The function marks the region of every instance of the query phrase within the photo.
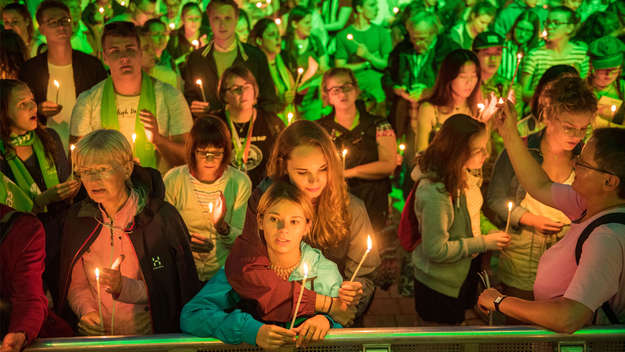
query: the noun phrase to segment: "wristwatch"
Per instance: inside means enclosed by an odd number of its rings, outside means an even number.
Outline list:
[[[508,296],[503,295],[505,296],[498,296],[494,301],[494,306],[496,311],[501,313],[499,306],[504,299],[508,297]]]

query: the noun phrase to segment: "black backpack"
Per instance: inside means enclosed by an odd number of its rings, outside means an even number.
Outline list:
[[[4,299],[4,297],[0,297],[0,337],[3,338],[8,331],[10,322],[11,306],[10,302]],[[22,213],[15,211],[10,211],[5,214],[0,221],[0,246],[8,234],[11,228],[13,223],[18,217]],[[1,267],[0,269],[0,293],[2,290],[2,286],[3,280]]]
[[[581,257],[583,245],[594,230],[599,226],[613,223],[625,225],[625,213],[619,212],[604,215],[596,219],[587,226],[584,229],[579,237],[576,245],[575,254],[576,263],[578,266]],[[620,324],[618,318],[610,306],[608,301],[605,301],[601,307],[611,324]]]

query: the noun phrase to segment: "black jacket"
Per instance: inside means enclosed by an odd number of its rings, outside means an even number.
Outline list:
[[[208,45],[193,52],[189,55],[185,66],[183,70],[183,76],[185,83],[184,90],[184,94],[189,103],[195,100],[200,101],[202,100],[201,92],[196,83],[197,79],[201,79],[203,83],[204,91],[211,110],[215,111],[223,109],[223,103],[217,98],[217,92],[219,77],[215,60],[213,56],[213,43],[209,43]],[[238,54],[233,65],[242,65],[246,67],[251,71],[255,78],[259,87],[258,106],[263,110],[270,112],[277,113],[284,108],[277,97],[273,80],[270,73],[267,59],[264,53],[260,49],[244,43],[237,42],[237,46]]]
[[[179,320],[182,307],[201,289],[189,243],[189,234],[184,222],[175,207],[164,201],[164,185],[159,172],[153,169],[135,166],[131,179],[134,187],[143,188],[147,195],[146,205],[134,219],[134,225],[130,237],[140,265],[147,286],[152,323],[154,333],[172,333],[179,332]],[[76,321],[67,302],[67,295],[71,279],[72,267],[95,240],[101,228],[95,218],[101,219],[101,214],[96,203],[87,199],[76,204],[69,210],[65,223],[61,251],[60,280],[60,303],[56,308],[69,321]]]
[[[74,82],[76,94],[76,99],[84,91],[86,91],[99,82],[107,78],[107,73],[99,59],[93,56],[72,49],[72,61]],[[27,61],[22,67],[19,73],[19,79],[25,82],[31,89],[38,104],[46,100],[49,77],[47,52],[45,52]]]

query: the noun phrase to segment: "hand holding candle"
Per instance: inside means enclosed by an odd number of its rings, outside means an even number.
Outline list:
[[[303,267],[304,275],[300,291],[293,315],[292,320],[290,325],[290,329],[293,329],[297,315],[303,294],[303,293],[305,286],[308,273],[308,265],[305,263],[303,263]]]
[[[351,278],[352,279],[348,280],[353,282],[356,276],[367,256],[370,251],[371,251],[372,247],[372,241],[370,235],[367,238],[367,248],[362,258],[357,267],[353,273]]]

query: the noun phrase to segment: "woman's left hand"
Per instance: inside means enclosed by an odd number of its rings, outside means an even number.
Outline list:
[[[113,295],[113,297],[118,297],[121,292],[122,283],[120,270],[115,270],[107,268],[103,268],[100,277],[100,281],[102,285],[106,287],[105,291]]]
[[[481,293],[478,299],[478,306],[481,311],[486,314],[495,310],[494,304],[494,300],[498,297],[503,295],[496,289],[492,288],[488,288]]]
[[[296,328],[292,329],[297,333],[298,337],[296,343],[296,347],[301,347],[313,342],[319,341],[323,339],[326,335],[330,328],[330,324],[329,319],[322,315],[317,315],[313,317],[308,319],[302,324]]]

